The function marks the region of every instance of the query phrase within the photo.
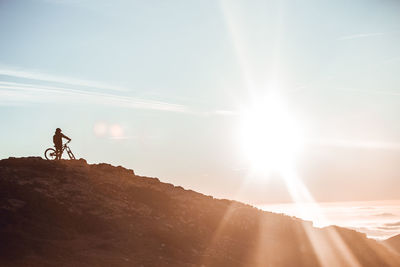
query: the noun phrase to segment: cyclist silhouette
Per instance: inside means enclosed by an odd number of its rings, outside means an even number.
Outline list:
[[[70,141],[71,141],[71,138],[68,137],[61,133],[61,129],[59,128],[57,128],[53,137],[53,142],[56,149],[56,160],[57,160],[61,159],[62,149],[62,138],[64,138]]]

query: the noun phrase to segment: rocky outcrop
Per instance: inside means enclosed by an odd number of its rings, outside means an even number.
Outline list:
[[[40,158],[8,158],[0,161],[0,266],[235,266],[358,266],[400,266],[399,256],[383,245],[355,231],[336,227],[314,228],[311,223],[287,216],[263,211],[239,202],[218,199],[162,182],[158,179],[138,176],[131,170],[106,164],[89,165],[84,160],[64,161],[47,161]]]

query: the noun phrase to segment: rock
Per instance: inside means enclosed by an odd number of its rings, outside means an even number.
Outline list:
[[[11,158],[0,161],[0,266],[191,266],[320,266],[313,239],[324,245],[319,246],[331,266],[345,266],[349,258],[341,250],[344,246],[360,266],[400,266],[400,256],[380,243],[354,231],[338,227],[314,228],[311,223],[280,214],[265,212],[240,202],[218,199],[170,184],[162,183],[159,179],[135,176],[133,170],[107,164],[89,164],[83,159],[75,160],[47,161],[40,158]],[[392,244],[397,244],[398,238],[394,238]],[[338,239],[342,246],[337,248]]]

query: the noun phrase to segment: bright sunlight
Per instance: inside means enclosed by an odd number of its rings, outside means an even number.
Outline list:
[[[268,174],[275,172],[282,173],[285,169],[293,167],[296,156],[303,146],[304,141],[302,129],[289,111],[281,97],[276,92],[272,92],[260,98],[253,103],[250,108],[244,110],[241,117],[240,136],[241,142],[246,158],[249,160],[252,170],[259,173]]]

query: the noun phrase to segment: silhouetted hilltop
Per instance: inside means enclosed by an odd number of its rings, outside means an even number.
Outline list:
[[[262,211],[248,205],[228,200],[221,200],[151,178],[136,176],[132,170],[105,164],[89,165],[83,160],[54,162],[36,158],[8,158],[0,161],[0,266],[219,266],[389,266],[400,266],[400,259],[398,255],[375,240],[368,239],[365,235],[354,231],[337,227],[313,228],[311,223],[287,216]]]

